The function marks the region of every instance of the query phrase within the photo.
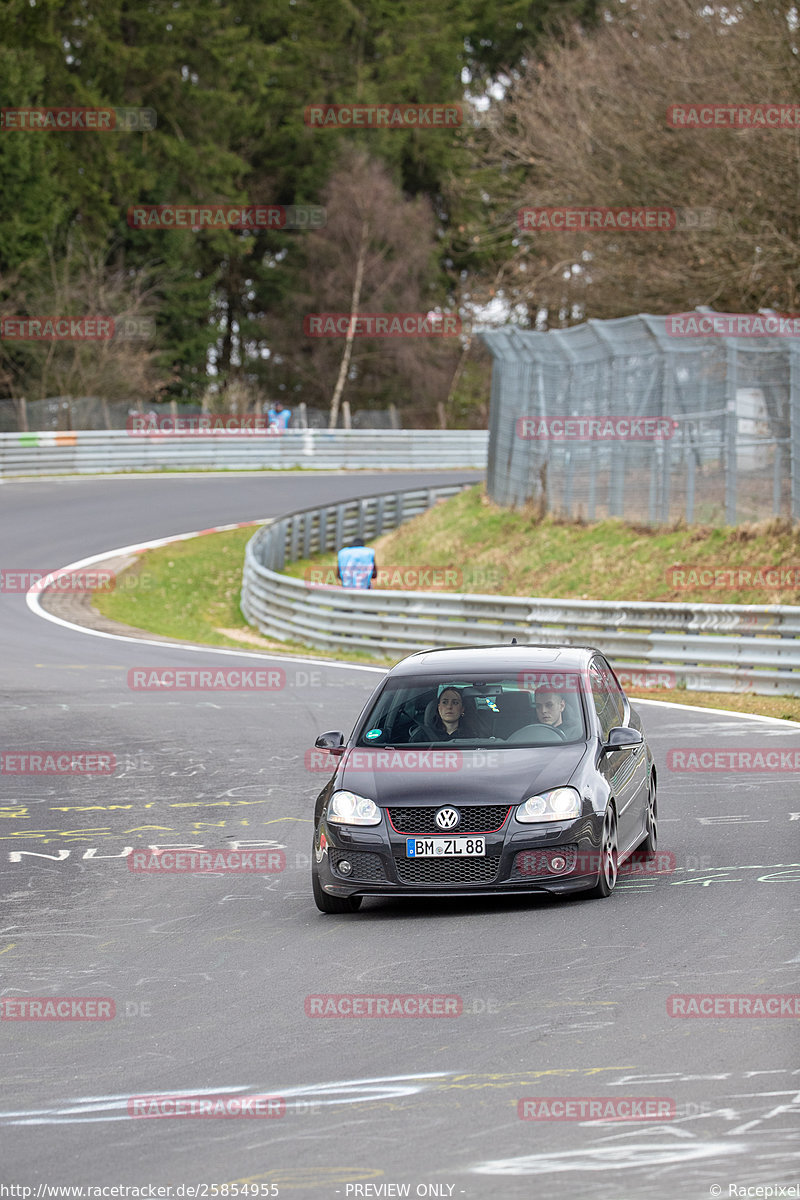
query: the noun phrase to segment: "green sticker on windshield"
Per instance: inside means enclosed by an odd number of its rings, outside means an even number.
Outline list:
[[[370,730],[366,732],[365,737],[367,739],[374,739],[380,737],[382,733],[381,729],[376,728]]]

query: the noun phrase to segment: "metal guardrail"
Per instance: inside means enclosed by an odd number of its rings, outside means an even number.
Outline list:
[[[281,574],[286,562],[337,549],[357,535],[369,541],[470,485],[389,493],[295,513],[259,530],[246,547],[240,606],[248,622],[273,639],[294,641],[328,650],[402,656],[415,650],[434,647],[487,645],[495,642],[560,643],[597,646],[624,673],[646,672],[651,681],[660,677],[667,686],[709,691],[751,691],[756,693],[800,695],[800,607],[570,600],[418,591],[352,590],[312,584]]]
[[[221,432],[202,435],[132,434],[125,430],[101,430],[62,432],[0,433],[0,476],[50,474],[110,473],[123,471],[261,469],[413,469],[486,468],[489,432],[482,430],[305,430],[287,430],[278,435]]]

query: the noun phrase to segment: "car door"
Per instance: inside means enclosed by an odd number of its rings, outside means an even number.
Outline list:
[[[647,781],[646,755],[643,743],[631,748],[615,750],[604,753],[598,767],[607,780],[617,805],[619,853],[625,854],[641,836]],[[607,739],[611,728],[624,725],[629,706],[608,665],[601,656],[596,656],[590,663],[589,674],[591,693],[603,740]]]

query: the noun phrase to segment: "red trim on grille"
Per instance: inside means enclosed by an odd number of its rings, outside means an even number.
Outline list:
[[[513,805],[509,805],[505,815],[499,826],[493,829],[483,830],[464,830],[460,826],[453,830],[437,830],[431,833],[422,834],[399,830],[395,827],[390,815],[389,806],[384,810],[393,831],[404,837],[463,836],[479,836],[499,832],[507,821]],[[457,807],[455,806],[439,805],[441,806],[409,806],[409,808],[432,807],[437,810],[441,807]],[[396,808],[402,806],[392,805]]]

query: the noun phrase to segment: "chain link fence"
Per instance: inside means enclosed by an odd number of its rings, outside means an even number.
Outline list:
[[[139,409],[129,402],[107,401],[98,397],[53,397],[21,403],[7,398],[0,398],[0,432],[39,431],[123,430],[137,414],[160,417],[184,417],[200,416],[204,411],[200,405],[171,402],[148,403]],[[370,429],[399,429],[402,423],[396,408],[358,410],[352,414],[345,404],[337,422],[337,428]],[[325,410],[299,403],[290,407],[292,413],[290,427],[296,429],[328,429],[330,414]]]
[[[675,318],[643,315],[615,320],[593,320],[570,329],[543,333],[506,328],[480,334],[494,358],[487,488],[492,500],[507,507],[533,502],[546,512],[590,520],[616,516],[632,522],[659,524],[675,521],[734,524],[777,515],[800,520],[800,339],[796,336],[675,336]]]

